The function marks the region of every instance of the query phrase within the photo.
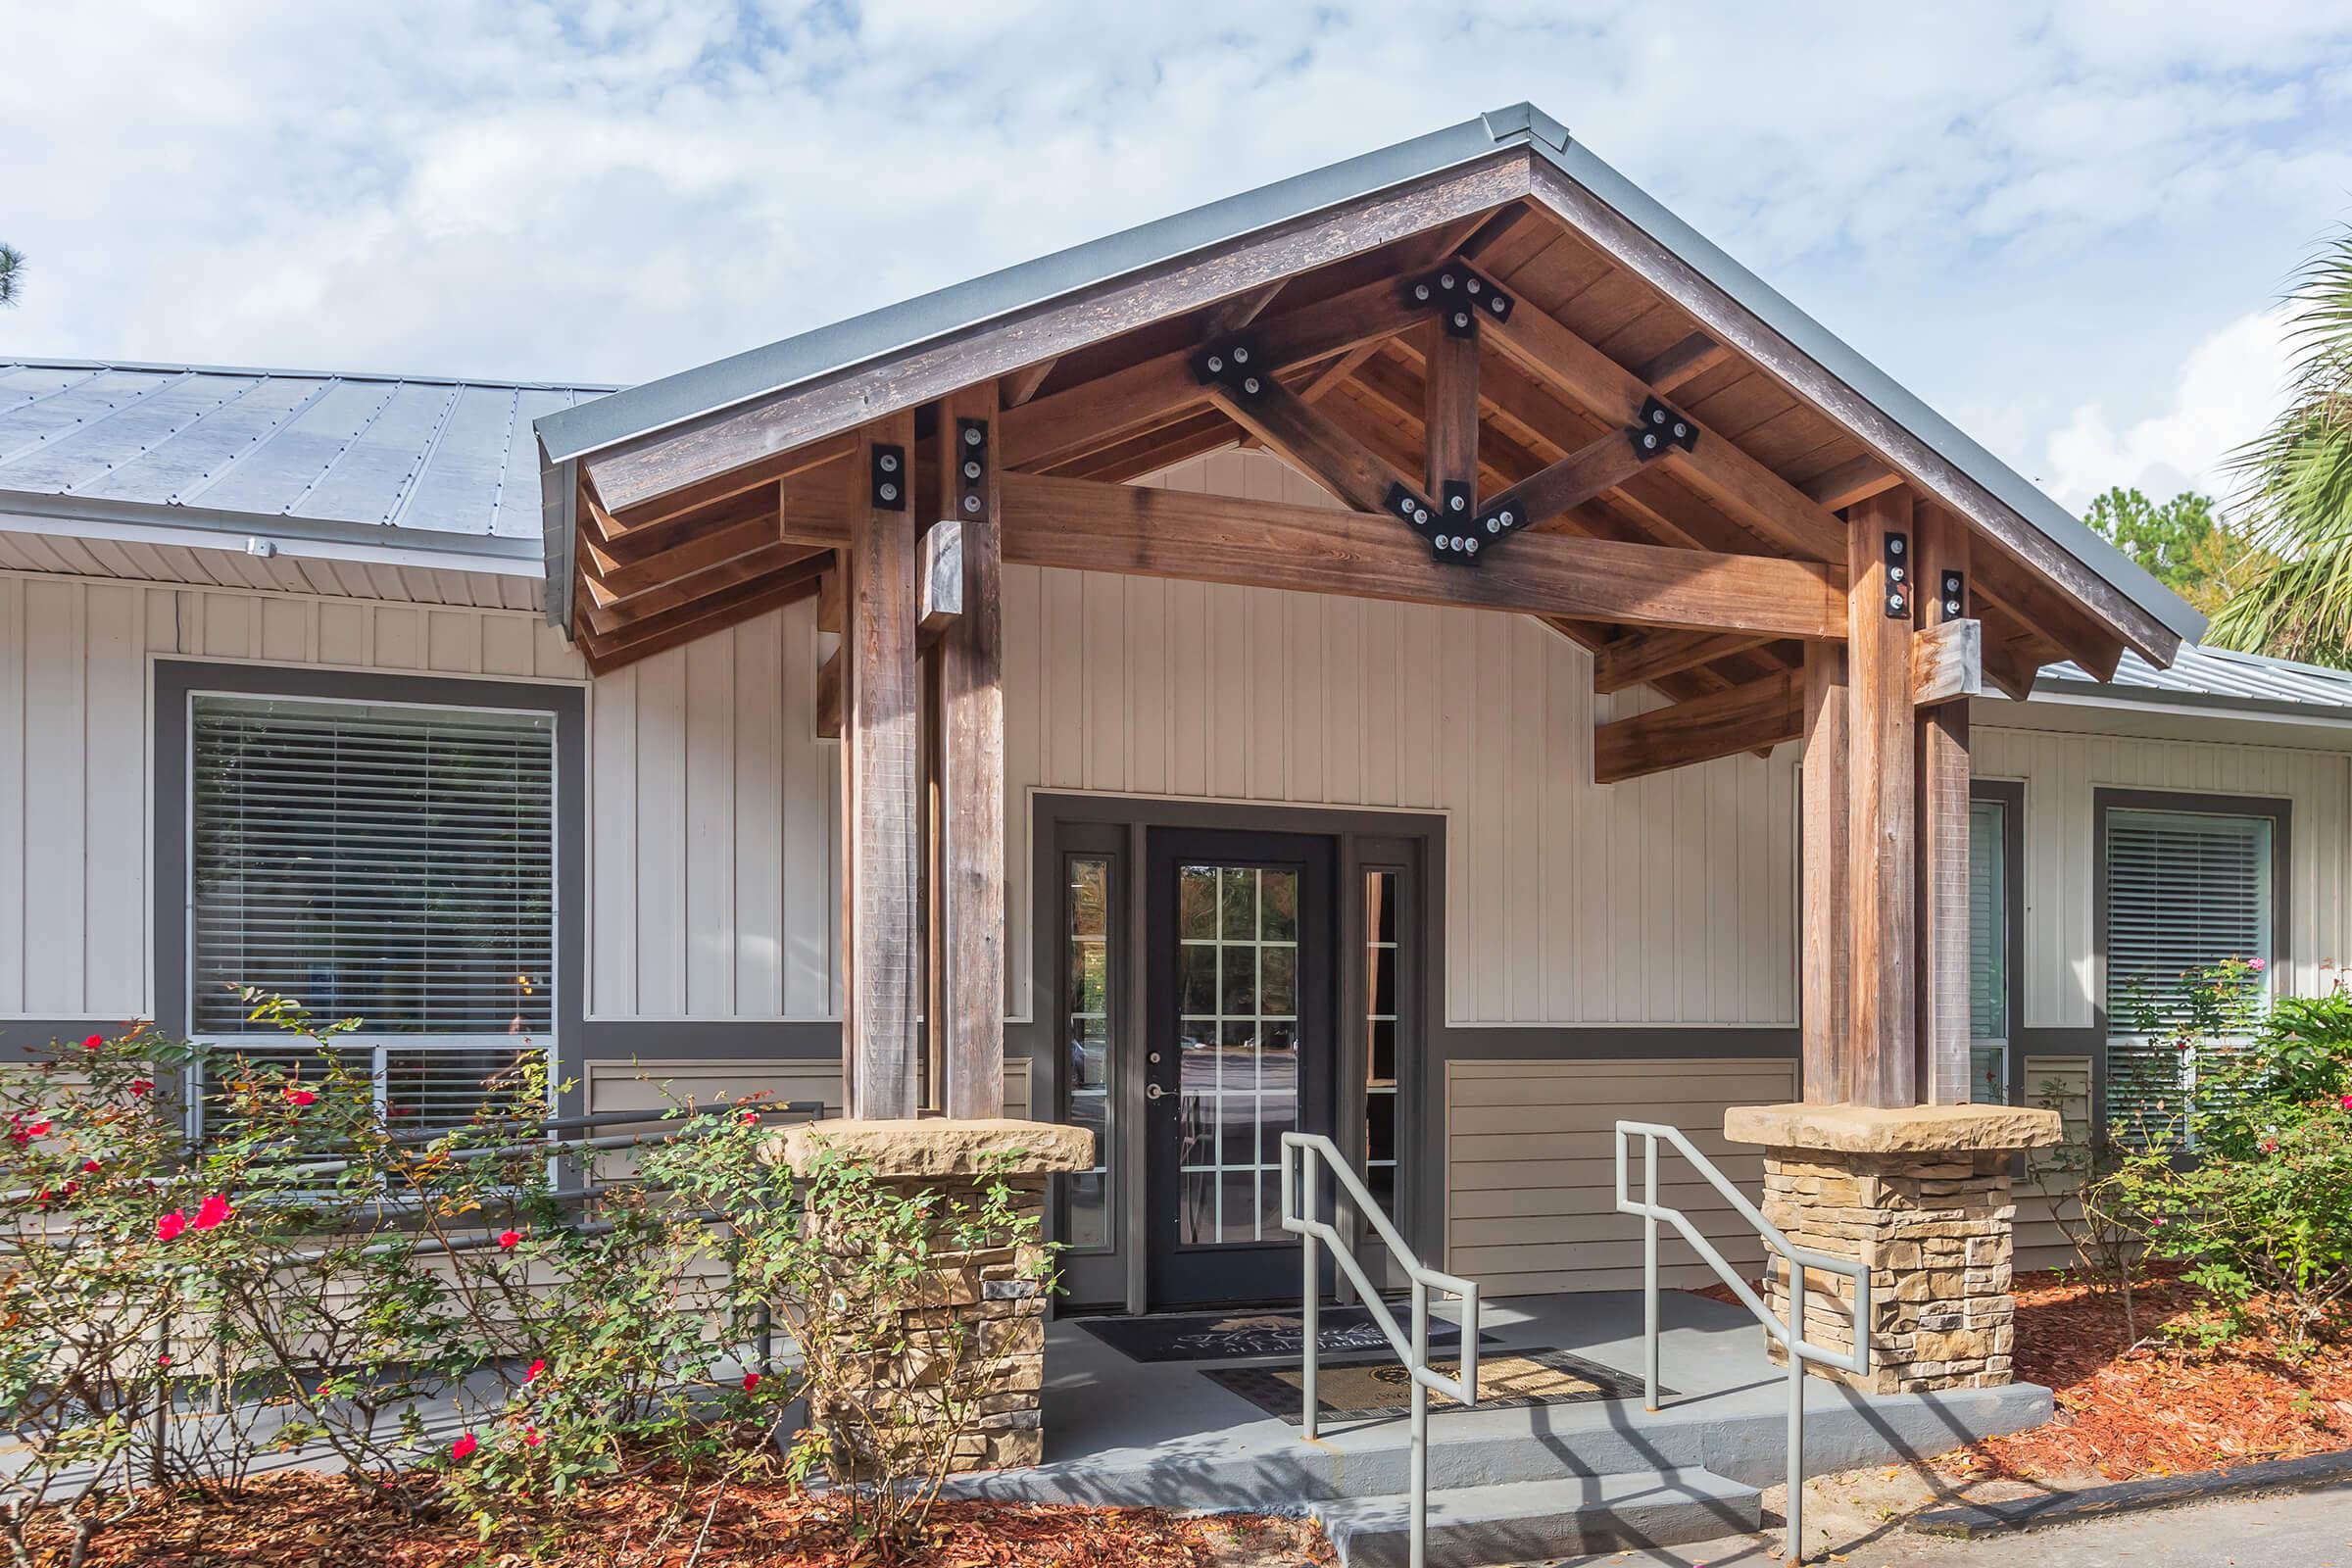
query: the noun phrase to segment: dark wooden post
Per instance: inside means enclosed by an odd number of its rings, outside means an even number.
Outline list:
[[[1850,592],[1848,597],[1850,1025],[1843,1099],[1876,1107],[1917,1103],[1915,726],[1911,665],[1917,576],[1912,493],[1900,487],[1857,504],[1849,513]]]
[[[917,1111],[919,1041],[916,1034],[918,780],[913,419],[909,412],[865,428],[852,472],[847,577],[843,611],[843,772],[842,940],[845,1097],[848,1115],[861,1119],[906,1118]]]
[[[1004,824],[1001,516],[995,446],[996,387],[993,381],[955,394],[941,405],[938,434],[943,506],[961,523],[963,590],[959,611],[947,625],[940,644],[941,816],[939,964],[944,1014],[944,1109],[950,1117],[992,1118],[1004,1113]]]
[[[1970,921],[1970,718],[1966,695],[1926,708],[1920,717],[1921,991],[1919,1090],[1928,1103],[1965,1103],[1971,1099]],[[1969,615],[1970,541],[1966,523],[1941,508],[1923,503],[1918,509],[1920,621],[1930,628],[1964,619]]]
[[[1849,815],[1848,699],[1845,650],[1841,642],[1818,641],[1805,644],[1801,786],[1801,905],[1800,1015],[1803,1100],[1817,1103],[1837,1102],[1844,1099],[1849,1021],[1850,931],[1846,916]]]

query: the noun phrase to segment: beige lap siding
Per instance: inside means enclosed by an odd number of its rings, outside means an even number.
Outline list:
[[[1723,1112],[1733,1104],[1784,1102],[1796,1096],[1796,1063],[1785,1060],[1726,1057],[1665,1060],[1634,1058],[1573,1061],[1459,1060],[1447,1063],[1446,1101],[1446,1269],[1476,1279],[1489,1296],[1639,1288],[1642,1282],[1642,1224],[1615,1210],[1613,1127],[1619,1119],[1656,1121],[1680,1128],[1752,1202],[1762,1189],[1761,1152],[1725,1143]],[[1659,1170],[1661,1201],[1682,1208],[1745,1278],[1760,1274],[1764,1254],[1750,1228],[1679,1155],[1665,1151]],[[1715,1275],[1689,1246],[1662,1226],[1662,1281],[1672,1287],[1695,1287],[1713,1282]],[[1630,1178],[1640,1190],[1639,1145]]]
[[[700,1058],[662,1062],[591,1059],[582,1069],[584,1107],[589,1113],[661,1108],[676,1101],[707,1105],[761,1093],[772,1102],[821,1101],[827,1116],[840,1116],[843,1104],[842,1066],[836,1058],[780,1059]],[[1005,1115],[1025,1120],[1030,1117],[1030,1077],[1028,1060],[1016,1058],[1005,1061]]]
[[[2059,1220],[2076,1221],[2081,1207],[2074,1196],[2080,1185],[2080,1168],[2060,1175],[2046,1164],[2062,1152],[2051,1150],[2028,1156],[2028,1178],[2017,1181],[2014,1268],[2018,1272],[2076,1267],[2076,1258]],[[2066,1156],[2077,1160],[2089,1130],[2092,1078],[2090,1058],[2072,1055],[2028,1055],[2024,1064],[2024,1104],[2059,1109],[2068,1142]]]

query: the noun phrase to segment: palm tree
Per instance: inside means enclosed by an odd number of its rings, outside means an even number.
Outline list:
[[[21,291],[25,260],[23,252],[10,245],[0,242],[0,308],[18,303]]]
[[[2234,510],[2271,558],[2250,574],[2213,617],[2207,640],[2215,645],[2352,667],[2352,223],[2329,236],[2298,271],[2286,295],[2292,360],[2285,406],[2263,434],[2237,452],[2230,464],[2242,486]]]

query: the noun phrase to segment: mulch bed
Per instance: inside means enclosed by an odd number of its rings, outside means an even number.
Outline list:
[[[1945,1456],[1940,1467],[1960,1479],[2102,1477],[2119,1481],[2352,1449],[2352,1344],[2318,1344],[2290,1356],[2274,1339],[2259,1337],[2205,1353],[2179,1347],[2161,1337],[2163,1325],[2196,1313],[2198,1293],[2181,1280],[2161,1278],[2144,1283],[2134,1297],[2139,1347],[2127,1345],[2121,1301],[2055,1274],[2019,1276],[2015,1362],[2018,1378],[2051,1387],[2058,1410],[2054,1421],[2030,1431],[1984,1441]]]
[[[486,1544],[463,1517],[412,1521],[388,1509],[355,1506],[355,1489],[333,1476],[292,1475],[257,1480],[243,1495],[215,1508],[178,1504],[101,1536],[88,1560],[92,1568],[844,1568],[880,1562],[824,1508],[778,1481],[730,1488],[704,1529],[708,1491],[681,1511],[676,1485],[625,1484],[594,1490],[559,1515],[519,1520]],[[925,1546],[898,1557],[895,1568],[1239,1568],[1243,1564],[1327,1564],[1331,1553],[1316,1530],[1300,1521],[1260,1517],[1186,1517],[1155,1510],[945,1502],[934,1510]]]

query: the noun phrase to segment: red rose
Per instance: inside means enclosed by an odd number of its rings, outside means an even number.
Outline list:
[[[187,1221],[185,1214],[177,1209],[159,1217],[156,1223],[155,1232],[157,1240],[167,1242],[177,1239],[186,1229]]]
[[[746,1109],[741,1114],[741,1120],[748,1125],[757,1125],[760,1120],[760,1112],[753,1109]]]
[[[523,1380],[526,1385],[533,1382],[541,1376],[546,1368],[546,1361],[542,1358],[533,1361],[527,1369]]]
[[[94,1053],[102,1049],[105,1042],[102,1034],[94,1033],[85,1038],[83,1045],[86,1051]]]
[[[742,1387],[744,1392],[750,1394],[756,1391],[761,1380],[760,1374],[754,1372],[748,1372],[743,1376]]]
[[[519,1232],[511,1228],[502,1232],[497,1239],[497,1245],[503,1250],[513,1250],[522,1238]]]
[[[469,1458],[477,1449],[478,1442],[474,1434],[469,1432],[460,1436],[453,1444],[451,1452],[453,1461],[462,1462]]]
[[[522,1436],[522,1441],[525,1446],[531,1447],[539,1446],[543,1440],[542,1435],[533,1427],[525,1426]]]
[[[284,1093],[287,1100],[297,1106],[306,1107],[316,1103],[318,1097],[314,1091],[298,1088],[289,1088]]]
[[[225,1196],[216,1194],[204,1200],[193,1222],[193,1228],[199,1231],[209,1230],[217,1227],[231,1216],[231,1207]]]
[[[144,1096],[150,1093],[154,1087],[153,1082],[142,1078],[133,1080],[128,1087],[130,1093],[135,1096]]]
[[[97,1174],[101,1169],[100,1162],[94,1158],[84,1159],[81,1169],[86,1174]]]

